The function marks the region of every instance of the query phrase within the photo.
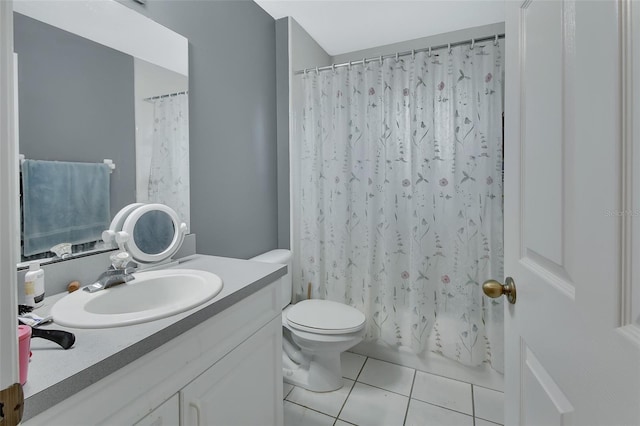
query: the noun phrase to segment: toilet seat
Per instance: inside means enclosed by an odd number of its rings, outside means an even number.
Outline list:
[[[326,300],[312,299],[302,301],[291,307],[287,311],[287,322],[290,327],[299,330],[319,334],[347,334],[356,332],[364,328],[365,318],[364,314],[352,307],[344,304]]]

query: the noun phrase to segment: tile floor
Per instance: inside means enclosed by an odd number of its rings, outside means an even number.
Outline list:
[[[419,426],[495,426],[503,423],[503,393],[493,390],[348,352],[344,352],[342,358],[344,387],[334,392],[316,393],[284,383],[284,426],[346,426],[350,425],[365,426],[392,426],[396,425]]]

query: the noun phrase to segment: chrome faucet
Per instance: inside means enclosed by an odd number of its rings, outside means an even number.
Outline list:
[[[116,285],[125,283],[135,279],[136,278],[132,275],[135,271],[135,267],[128,266],[130,257],[128,253],[124,252],[121,252],[110,256],[112,264],[107,270],[100,275],[96,282],[83,288],[83,290],[91,293],[109,288]]]

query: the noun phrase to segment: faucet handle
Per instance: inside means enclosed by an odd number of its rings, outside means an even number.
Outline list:
[[[131,258],[130,254],[124,251],[116,253],[115,253],[110,256],[110,258],[112,265],[114,269],[125,269],[129,262],[130,262]]]

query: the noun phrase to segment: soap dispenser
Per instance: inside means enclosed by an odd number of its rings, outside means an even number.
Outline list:
[[[25,274],[24,291],[25,304],[37,308],[43,305],[45,296],[44,279],[44,270],[40,268],[40,263],[37,261],[29,263],[29,271]]]

